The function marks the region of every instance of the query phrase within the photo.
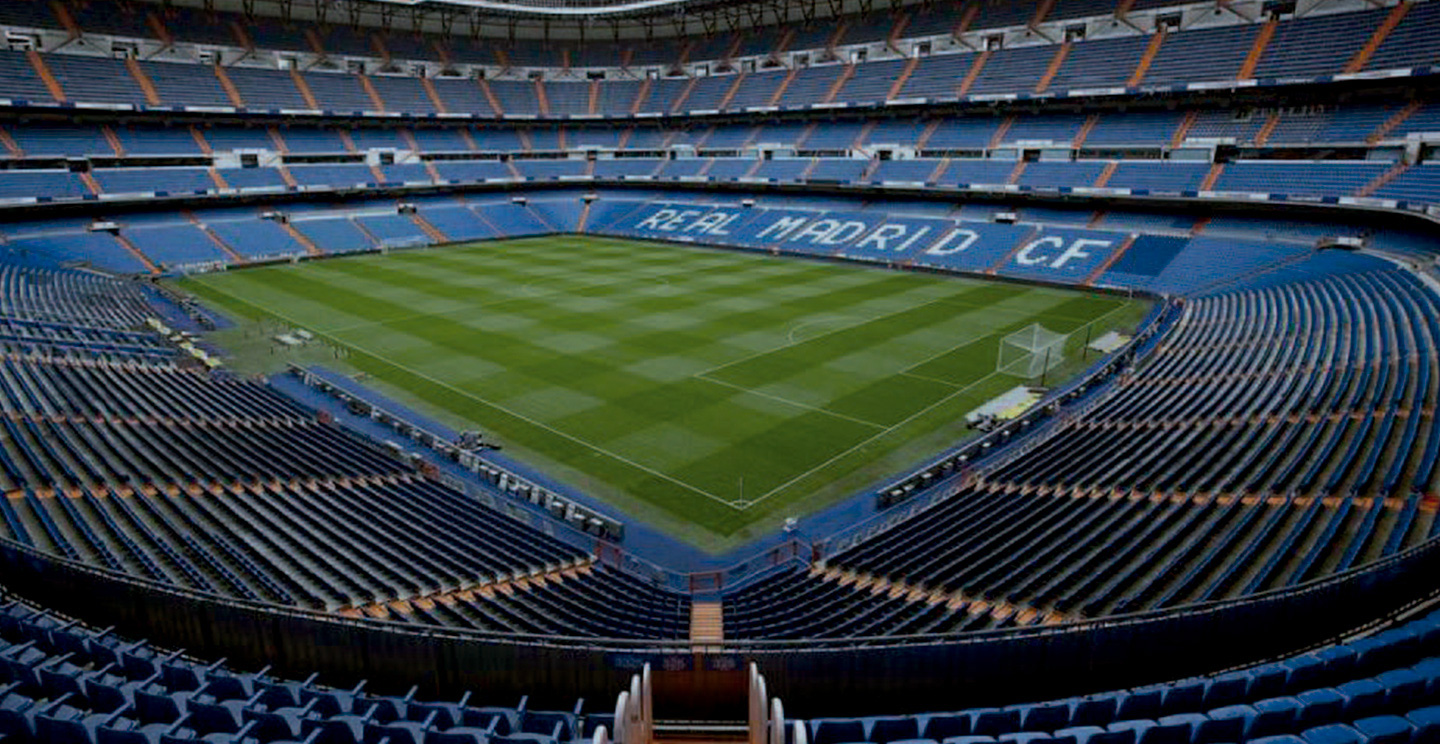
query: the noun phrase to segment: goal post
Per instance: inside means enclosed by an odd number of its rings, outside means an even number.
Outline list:
[[[1025,379],[1037,378],[1059,366],[1064,360],[1065,348],[1069,335],[1049,330],[1039,323],[1034,323],[1002,338],[997,363],[997,372]]]

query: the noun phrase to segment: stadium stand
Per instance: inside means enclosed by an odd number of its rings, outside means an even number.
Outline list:
[[[652,660],[679,672],[734,672],[753,654],[807,712],[799,729],[767,731],[771,744],[1226,744],[1422,744],[1436,738],[1435,613],[1336,644],[1433,590],[1440,308],[1432,231],[1440,200],[1437,2],[1200,8],[1163,0],[995,2],[916,6],[670,38],[556,36],[410,33],[393,7],[382,26],[255,14],[251,5],[24,1],[0,7],[10,44],[0,64],[0,555],[12,583],[76,612],[91,588],[97,611],[164,644],[199,643],[200,662],[15,601],[0,607],[0,737],[9,742],[585,742],[620,714],[515,707],[443,703],[226,670],[224,644],[246,661],[274,654],[293,677],[311,657],[352,677],[376,672],[453,692],[457,681],[592,692]],[[379,408],[314,409],[289,378],[266,381],[206,368],[193,338],[162,328],[165,314],[206,313],[151,285],[156,277],[461,242],[575,232],[716,246],[1148,297],[1157,305],[1138,333],[1016,422],[860,496],[847,519],[788,555],[773,541],[739,567],[680,575],[562,515],[514,473],[473,469],[436,437],[386,420],[421,456],[376,434]],[[1194,634],[1214,614],[1219,649],[1153,650]],[[901,692],[868,701],[898,715],[838,718],[888,682]],[[904,694],[956,683],[955,712],[919,712],[939,698]],[[1077,638],[1121,633],[1134,622],[1133,651]],[[866,679],[874,668],[901,670],[903,680]],[[160,617],[183,606],[211,622]],[[1048,663],[1054,679],[1019,680]]]

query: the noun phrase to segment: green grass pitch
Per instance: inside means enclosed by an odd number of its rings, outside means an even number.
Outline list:
[[[1146,302],[1073,291],[721,250],[582,236],[556,236],[329,260],[210,274],[182,280],[181,288],[252,323],[232,338],[251,337],[254,354],[265,354],[259,322],[291,324],[349,351],[341,366],[367,373],[382,390],[455,426],[478,429],[521,459],[707,550],[720,551],[898,473],[967,436],[962,415],[1024,380],[995,372],[1001,337],[1035,322],[1071,335],[1069,361],[1050,381],[1081,370],[1084,335],[1135,326],[1148,307]]]

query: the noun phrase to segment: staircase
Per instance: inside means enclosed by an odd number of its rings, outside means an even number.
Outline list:
[[[439,94],[432,80],[428,77],[421,77],[421,83],[422,87],[427,97],[435,108],[438,113],[445,114],[449,113],[448,106]]]
[[[1089,115],[1071,144],[1074,149],[1080,149],[1084,144],[1093,130],[1098,124],[1100,115],[1098,113]]]
[[[1137,235],[1131,234],[1099,265],[1082,282],[1082,286],[1091,286],[1133,246],[1136,240]]]
[[[1007,185],[1016,185],[1028,166],[1027,161],[1021,160],[1016,163],[1006,181]]]
[[[221,239],[206,226],[200,223],[198,219],[189,210],[182,212],[186,218],[199,229],[202,233],[226,255],[233,264],[242,264],[247,263],[247,259],[241,255]]]
[[[1173,135],[1170,144],[1172,148],[1178,147],[1184,142],[1198,117],[1198,113],[1194,110],[1187,112]]]
[[[639,113],[653,86],[653,79],[647,77],[642,82],[635,99],[630,105],[629,112],[632,115]]]
[[[534,80],[534,87],[541,115],[549,116],[551,112],[546,91],[543,81],[538,78]]]
[[[952,37],[958,39],[970,29],[980,9],[978,3],[967,3],[966,7],[959,21],[951,32]]]
[[[1281,114],[1277,112],[1270,115],[1255,136],[1254,143],[1257,146],[1264,146],[1272,135],[1280,122]]]
[[[0,143],[7,151],[11,157],[19,158],[24,157],[24,152],[13,138],[8,131],[0,128]]]
[[[371,46],[384,65],[388,66],[392,62],[392,57],[384,40],[381,34],[377,32],[373,32],[368,35]]]
[[[1218,163],[1214,163],[1200,186],[1200,191],[1211,191],[1223,173],[1224,169],[1224,164]]]
[[[293,82],[309,109],[316,110],[320,110],[320,107],[313,93],[297,68],[291,67],[289,71]]]
[[[1417,100],[1412,100],[1403,108],[1390,117],[1368,136],[1366,140],[1368,144],[1374,144],[1380,142],[1391,132],[1421,108],[1423,104]]]
[[[147,271],[153,275],[161,273],[157,265],[126,237],[117,232],[113,236],[116,242],[146,267]]]
[[[895,80],[887,93],[887,100],[894,100],[900,97],[906,83],[917,67],[920,61],[920,57],[911,57],[907,62],[901,73]]]
[[[792,67],[783,79],[770,98],[767,103],[770,106],[777,106],[782,99],[789,86],[798,74],[800,68],[796,67]]]
[[[111,147],[117,157],[125,157],[125,151],[123,146],[117,135],[110,125],[106,124],[101,126],[101,133]]]
[[[586,225],[588,221],[592,205],[591,201],[585,200],[583,204],[579,218],[576,225],[575,232],[584,234]],[[593,170],[594,163],[592,160],[590,165]]]
[[[217,63],[212,69],[222,88],[225,92],[232,105],[238,108],[245,108],[246,104],[237,88],[229,77],[224,68]]]
[[[288,147],[277,127],[272,125],[267,128],[267,133],[276,147],[276,151],[282,154],[288,154]]]
[[[828,90],[826,95],[822,100],[823,103],[833,103],[841,91],[848,82],[855,75],[855,66],[852,62],[845,65],[841,74]]]
[[[746,78],[748,77],[748,73],[744,72],[740,72],[729,87],[716,108],[719,110],[726,110],[733,99],[737,95],[738,91]]]
[[[328,56],[322,42],[313,26],[309,26],[304,29],[304,36],[312,51],[322,59]]]
[[[290,235],[290,237],[302,246],[310,256],[320,256],[327,255],[316,244],[287,221],[277,223]]]
[[[62,28],[65,29],[70,39],[78,38],[82,32],[66,4],[60,0],[51,0],[49,5],[55,18]]]
[[[498,99],[489,86],[486,80],[482,78],[476,78],[477,84],[495,115],[502,115],[505,113]]]
[[[91,172],[87,172],[79,173],[78,176],[93,196],[94,195],[98,196],[103,194],[103,190]]]
[[[1404,18],[1411,6],[1410,0],[1403,0],[1394,6],[1385,19],[1363,46],[1345,66],[1343,73],[1357,73],[1363,70],[1374,54],[1384,42],[1387,37]]]
[[[988,146],[991,149],[998,147],[1003,143],[1006,135],[1015,122],[1016,116],[1012,114],[1007,116],[993,134]]]
[[[903,37],[905,29],[908,26],[911,16],[909,12],[902,11],[894,23],[887,37],[887,47],[893,52],[897,54],[901,53],[898,42]]]
[[[1032,28],[1036,27],[1044,21],[1054,7],[1056,0],[1041,0],[1032,19],[1030,20],[1029,25]]]
[[[437,228],[417,212],[409,215],[411,219],[426,235],[434,244],[442,244],[450,242],[450,239]]]
[[[1041,78],[1036,85],[1034,92],[1038,94],[1045,92],[1061,68],[1071,49],[1071,43],[1067,41],[1060,44]]]
[[[692,646],[719,645],[724,642],[723,619],[723,604],[718,601],[696,601],[692,602],[690,630],[690,639]]]
[[[362,74],[357,74],[356,76],[361,86],[375,107],[375,111],[385,112],[389,110],[369,76]]]
[[[189,128],[190,133],[197,146],[202,153],[208,156],[213,154],[213,149],[205,138],[203,134],[198,127],[192,124]]]
[[[696,77],[692,77],[680,94],[673,103],[671,108],[670,113],[676,113],[681,111],[687,99],[699,82],[700,78]]]
[[[976,56],[970,68],[958,88],[957,95],[962,96],[966,96],[980,74],[991,55],[991,51],[987,50]]]
[[[1377,191],[1401,175],[1408,170],[1409,166],[1402,161],[1397,163],[1375,178],[1360,189],[1355,194],[1356,197],[1369,197]]]
[[[1127,82],[1128,87],[1137,87],[1141,85],[1148,71],[1162,46],[1167,33],[1162,29],[1153,34],[1141,59]]]
[[[1257,36],[1237,76],[1237,80],[1250,80],[1254,78],[1254,73],[1270,41],[1274,35],[1279,21],[1273,18],[1266,22]]]
[[[141,90],[145,97],[147,104],[154,106],[164,105],[152,81],[134,57],[126,57],[125,62],[128,71]]]
[[[1104,188],[1117,170],[1118,168],[1118,161],[1110,161],[1105,167],[1092,186],[1096,188]]]
[[[33,49],[26,52],[27,58],[38,76],[42,81],[53,99],[58,102],[66,102],[67,98],[61,85],[49,69],[43,57]]]
[[[589,85],[587,107],[587,113],[592,116],[598,114],[598,103],[600,95],[600,80],[591,80]]]
[[[928,142],[943,121],[938,118],[933,118],[928,123],[917,139],[916,146],[916,150],[923,150]]]

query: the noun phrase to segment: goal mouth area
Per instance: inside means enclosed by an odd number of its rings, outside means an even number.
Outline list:
[[[1037,378],[1057,368],[1064,362],[1066,345],[1071,335],[1053,331],[1037,322],[1002,338],[997,359],[996,372],[1027,380]]]

